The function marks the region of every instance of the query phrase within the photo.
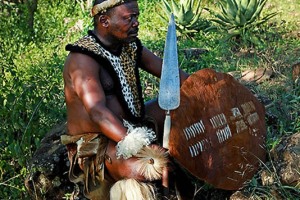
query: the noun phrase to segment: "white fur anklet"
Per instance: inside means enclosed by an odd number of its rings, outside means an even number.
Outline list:
[[[128,128],[127,133],[127,134],[122,140],[118,142],[116,148],[117,150],[116,155],[118,159],[122,157],[125,159],[127,159],[137,154],[143,147],[148,145],[157,138],[154,131],[146,127],[135,127],[131,124],[128,122],[124,120],[124,126]]]

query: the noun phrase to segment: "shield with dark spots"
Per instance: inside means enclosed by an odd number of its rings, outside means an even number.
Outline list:
[[[189,77],[183,84],[181,88],[180,106],[170,114],[173,122],[170,134],[169,148],[170,154],[178,163],[195,177],[208,183],[217,188],[228,190],[236,190],[242,188],[255,174],[261,162],[265,161],[266,152],[265,147],[266,130],[265,121],[265,111],[264,107],[252,93],[244,86],[237,81],[230,75],[216,72],[210,69],[204,69],[196,72]]]

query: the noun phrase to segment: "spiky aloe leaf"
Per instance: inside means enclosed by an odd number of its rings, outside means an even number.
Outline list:
[[[172,11],[171,8],[169,4],[166,0],[162,0],[162,4],[161,7],[163,10],[167,15],[167,16],[171,16],[170,15]]]
[[[185,11],[188,12],[188,11],[192,11],[192,6],[191,2],[192,4],[191,0],[185,0],[187,1],[183,1],[181,2],[181,6],[183,6]]]
[[[230,21],[230,23],[234,23],[233,24],[235,23],[235,16],[234,16],[227,14],[226,8],[225,7],[226,5],[220,2],[219,6],[222,12],[223,17]]]
[[[200,18],[201,13],[198,13],[196,16],[195,14],[193,18],[191,22],[190,20],[190,23],[185,27],[190,28],[196,28],[198,22]]]
[[[223,26],[223,27],[227,27],[231,24],[224,21],[225,20],[215,19],[211,19],[211,21],[215,22]]]
[[[240,0],[228,0],[229,3],[233,6],[234,6],[234,9],[237,10],[238,8],[237,1],[239,2]]]
[[[175,0],[171,0],[169,4],[164,3],[168,0],[163,0],[162,4],[166,4],[164,11],[170,9],[174,13],[177,29],[179,32],[186,33],[197,32],[197,30],[201,30],[199,24],[200,17],[202,10],[200,7],[200,4],[201,0],[195,2],[194,0],[182,0],[178,3],[175,2]]]
[[[160,4],[161,9],[164,11],[165,15],[164,15],[160,13],[158,13],[159,17],[166,23],[170,22],[169,21],[169,16],[170,16],[172,11],[170,5],[166,0],[162,0],[162,4]]]
[[[245,17],[248,22],[252,17],[256,10],[257,10],[258,4],[257,0],[250,0],[249,4],[248,5],[245,13]]]
[[[241,17],[241,9],[238,9],[235,17],[235,25],[237,26],[241,26],[242,25],[240,15]]]
[[[197,3],[195,7],[196,7],[195,12],[196,13],[203,12],[201,11],[200,10],[200,6],[201,0],[196,1]],[[194,5],[194,1],[193,0],[192,5]]]
[[[225,12],[228,17],[231,18],[235,19],[236,17],[237,10],[238,10],[236,5],[235,4],[232,0],[227,0],[227,2]]]
[[[171,0],[172,6],[172,10],[175,16],[179,14],[180,10],[179,6],[176,4],[174,0]]]
[[[195,15],[193,11],[193,9],[191,3],[191,1],[188,1],[186,4],[190,4],[191,5],[182,5],[182,6],[184,9],[185,21],[188,23],[192,20]]]
[[[278,14],[279,13],[276,12],[269,14],[264,17],[263,18],[259,20],[255,23],[253,25],[257,26],[266,22],[270,19]]]
[[[242,11],[241,1],[238,0],[237,4],[238,8],[238,10],[236,14],[236,25],[239,27],[241,27],[245,25],[246,21],[245,17]]]
[[[251,18],[248,22],[249,23],[251,23],[255,21],[259,16],[262,10],[266,3],[266,0],[258,0],[259,2],[258,6]]]
[[[241,10],[243,14],[246,12],[249,2],[249,0],[241,0],[241,5],[240,3],[241,7]]]
[[[241,32],[243,31],[239,30],[234,30],[229,33],[226,34],[228,35],[224,37],[223,40],[226,41],[227,41],[232,38],[236,36],[241,35]]]
[[[220,13],[213,13],[216,19],[211,20],[217,23],[222,26],[223,30],[227,30],[228,35],[227,39],[238,35],[241,36],[242,40],[245,41],[254,34],[254,28],[259,25],[266,22],[271,18],[275,16],[278,13],[272,13],[262,18],[260,16],[263,9],[267,1],[268,0],[220,0],[218,4],[220,9]]]
[[[222,21],[226,23],[231,23],[231,21],[229,19],[218,13],[214,15],[216,16],[214,17],[216,17]]]
[[[184,11],[184,7],[182,5],[179,9],[179,13],[178,11],[175,15],[176,19],[177,17],[177,22],[182,25],[184,25],[182,26],[186,25],[185,15]]]

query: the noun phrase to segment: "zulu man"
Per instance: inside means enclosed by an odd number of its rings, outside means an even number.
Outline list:
[[[165,116],[165,111],[160,109],[156,99],[144,103],[139,74],[141,69],[159,78],[161,77],[162,60],[149,51],[138,38],[139,16],[138,4],[136,0],[96,0],[92,9],[92,15],[94,19],[94,30],[90,30],[87,35],[72,44],[67,45],[66,49],[70,52],[66,60],[63,74],[65,89],[65,97],[67,108],[67,122],[68,134],[61,137],[62,143],[67,145],[70,164],[69,177],[72,182],[83,184],[85,196],[90,199],[126,199],[130,200],[151,199],[157,199],[155,189],[151,183],[162,179],[162,173],[169,160],[173,160],[193,176],[209,183],[218,188],[232,190],[240,189],[251,179],[265,155],[264,143],[266,132],[264,117],[264,108],[251,92],[227,74],[218,73],[210,69],[200,70],[190,75],[180,70],[180,107],[171,113],[172,121],[168,151],[171,159],[167,158],[166,149],[160,147]]]
[[[110,197],[108,191],[117,187],[122,188],[122,184],[126,185],[127,193],[134,192],[134,187],[139,186],[136,190],[145,199],[154,199],[155,190],[148,184],[142,182],[161,179],[161,169],[167,162],[164,149],[153,143],[161,137],[165,112],[160,109],[155,99],[145,103],[142,95],[139,71],[143,70],[157,77],[161,75],[162,60],[144,47],[138,38],[139,22],[139,9],[137,0],[96,0],[92,9],[92,15],[94,19],[94,30],[90,30],[87,35],[72,44],[67,45],[66,49],[70,52],[66,60],[63,74],[65,98],[67,109],[67,127],[68,135],[62,135],[62,142],[67,145],[70,163],[69,179],[76,183],[83,183],[85,196],[91,199],[118,199],[112,195],[118,195],[119,189],[112,191]],[[189,76],[180,70],[181,83]],[[142,158],[146,159],[145,163],[149,165],[148,168],[140,162]],[[154,174],[150,172],[153,167]],[[129,197],[136,194],[128,194]],[[111,189],[112,184],[116,185]]]

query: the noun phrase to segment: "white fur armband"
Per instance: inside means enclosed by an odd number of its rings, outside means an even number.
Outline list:
[[[146,127],[135,127],[131,124],[128,122],[124,120],[124,126],[128,128],[127,133],[127,134],[122,140],[117,143],[116,150],[117,150],[116,154],[117,158],[121,158],[122,156],[125,160],[137,154],[143,147],[148,145],[157,138],[154,131]]]

